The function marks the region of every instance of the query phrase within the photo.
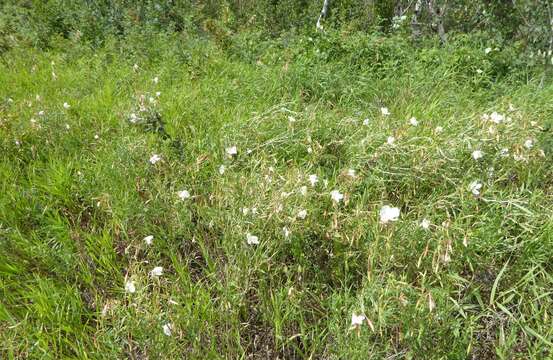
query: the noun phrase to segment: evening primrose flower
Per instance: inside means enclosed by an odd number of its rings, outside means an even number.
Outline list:
[[[418,121],[415,117],[411,117],[409,121],[409,122],[411,125],[416,127],[417,125],[418,127]]]
[[[472,157],[474,160],[478,160],[482,158],[484,155],[484,153],[483,152],[479,150],[476,150],[472,152]]]
[[[338,191],[340,190],[333,190],[330,192],[331,198],[334,202],[339,203],[342,199],[343,201],[344,196],[343,194]]]
[[[180,199],[181,200],[185,200],[191,197],[189,191],[185,190],[181,190],[180,192],[179,190],[177,194]]]
[[[431,224],[430,220],[429,220],[425,218],[421,221],[420,225],[423,229],[428,230]]]
[[[257,245],[259,244],[259,240],[257,236],[252,235],[249,233],[247,233],[246,238],[247,244],[250,245]]]
[[[489,117],[491,121],[497,124],[501,123],[505,118],[504,115],[498,113],[494,111]]]
[[[149,162],[152,164],[154,164],[161,160],[161,156],[157,154],[154,154],[150,157]]]
[[[129,280],[125,284],[125,291],[129,293],[135,293],[136,289],[134,282]]]
[[[387,144],[389,145],[393,145],[395,141],[395,137],[391,136],[390,135],[387,139]]]
[[[63,106],[65,109],[69,109],[71,107],[66,101],[65,103],[64,101]]]
[[[172,335],[172,331],[173,327],[172,324],[168,323],[164,324],[162,328],[163,328],[163,332],[166,336],[170,336]]]
[[[362,314],[359,314],[359,315],[354,312],[353,314],[352,312],[351,323],[351,327],[353,328],[357,328],[361,326],[365,320],[366,318],[366,316]]]
[[[363,124],[364,126],[368,126],[370,122],[371,121],[367,118],[363,120]]]
[[[159,78],[157,77],[158,76],[154,77],[153,81],[155,85],[156,84],[159,82]]]
[[[387,116],[391,115],[391,114],[388,108],[386,107],[381,107],[381,113],[383,116]]]
[[[472,193],[472,194],[476,196],[480,195],[480,191],[483,185],[478,181],[476,180],[469,184],[469,189]]]
[[[524,142],[524,145],[527,149],[531,149],[533,146],[533,140],[529,139],[528,139]]]
[[[232,147],[227,147],[226,149],[226,153],[231,157],[235,155],[237,155],[237,147],[235,146],[230,146]]]
[[[310,182],[312,187],[314,187],[317,182],[318,182],[318,178],[316,174],[313,174],[309,175],[309,182]]]
[[[163,275],[163,267],[159,266],[155,266],[150,272],[150,275],[153,276],[158,277]]]
[[[307,215],[307,211],[306,210],[302,210],[298,212],[297,216],[298,218],[303,220],[304,219],[305,219]]]
[[[144,237],[144,239],[143,239],[147,245],[151,245],[153,241],[154,237],[153,235],[149,235],[149,236]]]
[[[391,207],[387,205],[384,205],[380,210],[380,221],[383,225],[391,221],[396,221],[399,219],[400,213],[400,209],[396,207]]]

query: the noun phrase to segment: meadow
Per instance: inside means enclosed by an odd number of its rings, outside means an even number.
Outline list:
[[[543,359],[553,356],[553,154],[553,83],[523,61],[513,64],[513,49],[477,34],[452,36],[445,46],[433,39],[422,47],[400,37],[330,31],[268,39],[249,31],[221,41],[182,34],[138,33],[93,47],[76,38],[59,39],[50,49],[15,46],[1,54],[0,76],[0,357],[8,359],[370,359]]]

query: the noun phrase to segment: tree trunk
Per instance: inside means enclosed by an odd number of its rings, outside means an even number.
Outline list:
[[[419,19],[422,8],[422,0],[416,0],[411,24],[412,30],[412,35],[414,40],[418,40],[420,38],[421,34]]]
[[[447,37],[443,24],[443,17],[445,13],[445,5],[441,7],[436,5],[434,0],[429,0],[428,5],[431,15],[432,13],[433,20],[436,24],[438,34],[442,43],[446,43]]]
[[[324,0],[322,9],[316,25],[317,30],[321,31],[323,30],[322,21],[323,20],[327,18],[330,0]]]

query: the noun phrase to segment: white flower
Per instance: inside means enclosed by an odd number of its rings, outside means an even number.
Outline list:
[[[362,325],[366,318],[365,315],[361,314],[357,315],[356,313],[352,313],[351,322],[351,326],[354,327],[358,327]]]
[[[64,102],[63,106],[65,109],[69,109],[71,106],[66,102]]]
[[[163,275],[163,267],[159,266],[157,266],[152,269],[150,273],[151,276],[156,276],[158,277]]]
[[[167,323],[163,325],[163,333],[167,336],[171,336],[172,334],[172,328],[173,328],[172,324]]]
[[[495,123],[498,124],[502,122],[505,118],[503,117],[505,116],[494,111],[490,116],[490,120]]]
[[[259,240],[257,236],[251,235],[249,232],[246,237],[247,243],[249,245],[257,245],[259,244]]]
[[[482,74],[483,72],[483,70],[479,69],[478,69],[475,71],[479,74]]]
[[[40,116],[43,116],[45,112],[42,110],[38,112],[39,117]]]
[[[428,230],[431,224],[430,220],[426,219],[423,219],[420,224],[420,225],[423,229]]]
[[[177,194],[180,199],[180,200],[184,200],[190,198],[191,196],[189,192],[190,191],[185,190],[181,190],[180,192],[179,190]]]
[[[484,153],[483,152],[479,150],[476,150],[472,152],[472,157],[474,160],[478,160],[482,158],[484,155]]]
[[[442,133],[444,129],[442,128],[444,127],[438,126],[437,126],[434,131],[435,131],[436,134]]]
[[[133,66],[133,70],[136,71],[140,70],[139,69],[138,63],[137,65],[136,62]]]
[[[363,124],[364,126],[368,126],[370,121],[367,117],[366,119],[363,120]]]
[[[342,199],[343,201],[344,196],[343,194],[338,191],[340,190],[333,190],[330,192],[331,198],[334,202],[339,203]]]
[[[65,127],[68,131],[70,129],[70,125],[69,124],[65,124]]]
[[[156,97],[160,97],[161,93],[162,92],[158,91],[155,93]]]
[[[356,176],[356,171],[353,169],[348,169],[347,174],[349,176],[353,178]]]
[[[310,175],[309,176],[309,181],[313,187],[314,187],[317,182],[318,182],[318,178],[316,174],[312,174]]]
[[[242,209],[242,213],[243,215],[247,215],[249,212],[249,208],[245,207],[243,208]]]
[[[289,237],[290,233],[289,229],[287,227],[283,227],[283,230],[282,228],[284,235],[284,237],[287,238]]]
[[[230,156],[232,157],[233,156],[237,154],[237,147],[235,146],[230,146],[232,147],[227,147],[226,149],[226,153]]]
[[[225,170],[226,170],[225,165],[220,165],[220,166],[218,170],[219,174],[222,175],[224,174]]]
[[[306,210],[302,210],[298,212],[297,217],[300,219],[305,219],[307,215],[307,211]]]
[[[509,110],[511,112],[516,111],[516,109],[512,103],[509,103],[508,111]]]
[[[472,193],[472,194],[476,196],[480,195],[480,191],[482,187],[482,185],[479,181],[475,180],[469,184],[469,189]]]
[[[307,147],[307,151],[308,153],[312,153],[312,151],[313,151],[311,147]]]
[[[129,121],[132,123],[136,123],[138,120],[138,118],[136,114],[134,113],[132,113],[131,112]]]
[[[409,123],[413,126],[418,126],[418,122],[416,118],[415,117],[411,117],[409,121]]]
[[[307,195],[307,186],[303,186],[300,189],[301,196],[302,194],[303,196]]]
[[[391,136],[390,135],[387,139],[387,144],[389,145],[393,145],[395,141],[395,137]]]
[[[95,136],[94,134],[94,139],[98,140],[99,139],[99,135],[97,133]]]
[[[388,116],[392,113],[390,113],[388,108],[386,107],[381,107],[381,109],[380,109],[383,116]]]
[[[292,123],[296,122],[296,119],[292,116],[288,116],[288,120],[291,124]]]
[[[143,239],[147,245],[151,245],[153,241],[154,237],[153,235],[149,235],[149,236],[144,237],[144,239]]]
[[[385,205],[381,208],[380,213],[380,222],[384,224],[385,224],[391,221],[396,221],[399,219],[400,213],[400,209],[396,207],[391,207],[387,205]]]
[[[125,291],[129,293],[135,293],[136,289],[134,282],[129,280],[125,284]]]
[[[509,156],[509,150],[506,148],[504,148],[500,150],[500,154],[502,157],[506,157]]]
[[[489,47],[484,50],[485,54],[489,54],[492,50],[493,49]]]
[[[533,146],[533,140],[529,139],[528,139],[524,142],[524,145],[527,149],[531,149]]]
[[[19,140],[15,140],[15,144],[16,146],[20,146],[20,144],[21,144]]]
[[[161,156],[157,154],[154,154],[150,157],[149,162],[152,164],[154,164],[161,160]]]
[[[156,76],[153,80],[154,84],[157,84],[159,82],[159,78]]]
[[[153,97],[149,97],[149,102],[151,103],[155,103],[155,99]]]

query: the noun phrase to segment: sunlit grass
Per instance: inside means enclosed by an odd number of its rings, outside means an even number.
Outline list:
[[[0,349],[7,358],[387,358],[546,358],[553,344],[551,321],[551,256],[553,249],[551,126],[553,88],[511,78],[497,79],[460,66],[452,49],[437,49],[431,54],[413,49],[413,61],[394,66],[393,55],[378,70],[349,68],[339,61],[314,61],[311,45],[291,59],[278,58],[279,50],[267,50],[263,62],[251,63],[205,44],[159,38],[159,58],[107,48],[94,52],[73,44],[64,51],[41,52],[17,48],[6,54],[0,70],[0,187],[0,338]],[[483,59],[480,67],[493,74],[493,65]]]

